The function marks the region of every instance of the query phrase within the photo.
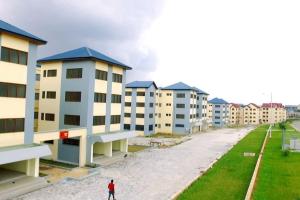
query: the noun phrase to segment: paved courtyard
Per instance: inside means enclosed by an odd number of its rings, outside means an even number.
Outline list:
[[[228,151],[231,147],[247,134],[253,128],[243,128],[239,129],[222,129],[200,134],[194,134],[190,140],[179,145],[168,148],[154,148],[146,150],[129,157],[123,161],[100,169],[100,174],[92,176],[82,180],[66,180],[35,192],[22,196],[15,199],[34,200],[65,200],[100,200],[107,199],[107,185],[110,179],[114,179],[116,184],[116,199],[121,200],[161,200],[170,199],[174,194],[183,189],[192,180],[199,175],[217,158]]]

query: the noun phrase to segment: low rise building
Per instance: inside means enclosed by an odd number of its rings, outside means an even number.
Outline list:
[[[25,175],[35,177],[39,177],[39,157],[50,155],[50,151],[48,147],[44,145],[34,144],[34,95],[35,73],[37,50],[38,46],[46,44],[46,41],[4,21],[0,20],[0,53],[1,57],[0,64],[0,172],[1,182],[5,183],[4,177]]]
[[[155,129],[156,133],[179,134],[189,134],[200,130],[200,125],[199,121],[196,116],[197,110],[197,93],[194,88],[182,82],[179,82],[172,85],[158,89],[156,93],[156,110],[155,117],[156,125]]]
[[[201,131],[203,130],[207,130],[211,122],[209,121],[208,112],[208,96],[209,94],[205,92],[198,88],[194,87],[195,90],[197,94],[197,104],[196,109],[197,107],[196,118],[201,120]]]
[[[71,130],[76,130],[82,128],[86,129],[86,138],[68,138],[61,140],[50,138],[48,142],[52,145],[53,159],[66,162],[75,163],[85,163],[81,160],[85,159],[87,163],[92,163],[95,158],[103,156],[111,157],[114,152],[127,152],[128,144],[128,138],[136,136],[134,131],[124,131],[124,112],[126,71],[131,69],[131,68],[119,62],[92,49],[86,47],[82,47],[38,60],[41,65],[39,112],[38,129],[40,132],[62,130],[66,129]]]
[[[157,87],[154,81],[134,81],[126,85],[125,96],[125,109],[124,130],[135,130],[139,135],[143,135],[147,136],[155,133],[155,115],[156,93]]]
[[[275,123],[281,122],[286,120],[287,116],[286,110],[282,103],[263,103],[261,107],[261,115],[262,123],[272,124]]]
[[[222,99],[218,98],[215,98],[209,101],[210,105],[211,103],[212,119],[212,126],[220,128],[225,127],[228,125],[229,125],[229,103]]]
[[[260,107],[257,105],[253,103],[251,103],[243,107],[242,112],[242,121],[243,125],[256,125],[261,123]]]
[[[229,106],[229,124],[233,126],[238,126],[242,124],[243,124],[242,121],[242,112],[243,108],[240,104],[230,103]]]

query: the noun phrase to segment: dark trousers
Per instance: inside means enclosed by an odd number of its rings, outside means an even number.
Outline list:
[[[109,191],[109,195],[108,200],[110,200],[111,195],[113,198],[113,200],[115,200],[114,193],[114,191]]]

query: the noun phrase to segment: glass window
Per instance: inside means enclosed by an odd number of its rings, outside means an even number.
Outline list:
[[[36,74],[35,77],[36,75],[36,81],[40,81],[40,74]]]
[[[131,102],[125,102],[125,107],[131,107]]]
[[[137,92],[137,96],[145,96],[145,92]]]
[[[107,72],[105,71],[100,70],[96,69],[95,74],[95,78],[101,80],[107,80]]]
[[[56,77],[57,75],[57,70],[48,70],[47,75],[47,77]]]
[[[1,59],[2,61],[14,63],[18,64],[27,65],[27,61],[28,53],[26,52],[21,51],[4,47],[2,47],[1,50]]]
[[[124,129],[126,130],[130,130],[130,124],[124,124]]]
[[[105,103],[106,101],[106,94],[104,93],[94,93],[94,102],[101,103]]]
[[[136,125],[135,130],[140,131],[144,131],[144,126],[142,125]]]
[[[120,115],[111,115],[111,124],[119,124],[120,122]]]
[[[132,92],[127,91],[126,93],[125,91],[125,96],[131,96],[132,94]]]
[[[80,115],[65,115],[64,118],[64,124],[67,125],[73,125],[80,126]]]
[[[55,121],[55,115],[51,113],[46,113],[45,116],[45,120],[48,121]]]
[[[101,125],[105,125],[105,116],[93,116],[93,125],[96,126]]]
[[[144,118],[144,114],[140,113],[137,113],[136,116],[136,118]]]
[[[82,68],[75,68],[73,69],[67,69],[66,76],[67,79],[69,79],[82,78]]]
[[[121,95],[112,94],[111,97],[111,103],[121,103]]]
[[[122,75],[114,73],[113,74],[113,81],[112,79],[113,82],[122,83]]]
[[[81,102],[81,92],[74,92],[66,91],[65,94],[65,101],[68,102]]]
[[[56,92],[54,91],[47,91],[47,95],[46,95],[48,99],[55,99],[56,97]]]
[[[178,98],[185,98],[185,94],[183,93],[177,93],[176,96]]]

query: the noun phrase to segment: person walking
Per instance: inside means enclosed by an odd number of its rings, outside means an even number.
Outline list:
[[[111,195],[113,198],[113,200],[116,200],[115,197],[114,193],[115,195],[115,183],[114,185],[113,180],[110,180],[112,181],[108,184],[108,188],[109,192],[108,200],[110,200]]]

